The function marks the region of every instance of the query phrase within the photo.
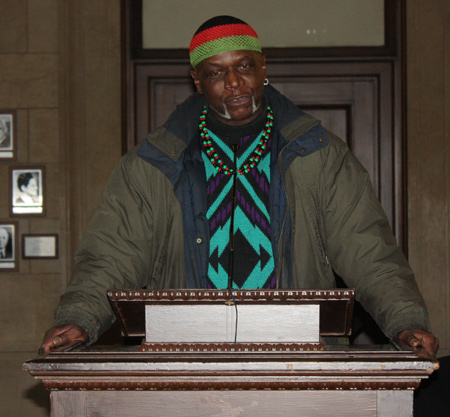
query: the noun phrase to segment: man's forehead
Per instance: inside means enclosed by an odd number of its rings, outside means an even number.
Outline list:
[[[215,55],[211,57],[205,59],[198,65],[220,65],[234,63],[238,63],[246,59],[256,61],[258,57],[259,53],[252,51],[226,51],[228,52],[223,52]]]

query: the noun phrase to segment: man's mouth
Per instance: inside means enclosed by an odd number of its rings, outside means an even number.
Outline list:
[[[238,97],[233,97],[226,100],[227,105],[230,106],[239,106],[247,104],[250,102],[251,102],[251,97],[247,95],[242,96]]]

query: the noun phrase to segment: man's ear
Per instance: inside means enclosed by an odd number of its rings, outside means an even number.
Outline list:
[[[191,70],[190,73],[195,85],[196,89],[199,94],[203,94],[202,88],[201,88],[199,76],[197,71],[193,70]]]
[[[263,69],[264,77],[265,78],[267,77],[267,73],[266,72],[267,68],[266,61],[266,55],[262,54],[261,57],[261,68]]]

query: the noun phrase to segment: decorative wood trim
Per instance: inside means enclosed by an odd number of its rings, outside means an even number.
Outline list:
[[[285,352],[219,352],[179,353],[167,352],[153,353],[133,351],[108,351],[58,352],[26,362],[23,367],[35,378],[42,381],[47,389],[52,390],[120,391],[191,390],[412,390],[418,387],[421,379],[427,379],[432,372],[438,368],[438,361],[420,358],[411,352],[403,352],[388,350],[372,350],[349,349],[337,351]]]
[[[192,302],[197,303],[209,303],[213,302],[220,303],[233,299],[242,303],[292,302],[310,301],[317,300],[344,300],[350,302],[354,299],[355,290],[351,289],[306,289],[284,290],[271,290],[257,289],[255,290],[233,290],[231,298],[229,290],[107,290],[107,296],[113,301],[142,301],[156,303]]]
[[[324,343],[237,343],[236,346],[232,343],[151,343],[145,342],[140,347],[140,351],[144,352],[159,353],[157,352],[170,353],[193,353],[216,352],[298,352],[305,351],[326,350]]]
[[[163,381],[117,381],[65,380],[57,381],[43,380],[44,385],[47,390],[84,391],[180,391],[229,390],[361,390],[365,391],[380,390],[412,390],[417,389],[420,383],[420,379],[414,379],[399,382],[393,381],[373,382],[369,377],[365,380],[359,378],[357,381],[345,381],[332,379],[328,381],[294,381],[290,380],[282,381],[259,381],[255,382],[247,381],[189,381],[185,382],[165,380]]]
[[[107,290],[107,296],[122,328],[122,335],[127,336],[145,336],[145,304],[156,304],[178,303],[187,304],[206,304],[234,302],[238,304],[264,304],[271,303],[294,304],[320,304],[321,311],[320,332],[321,336],[345,336],[351,334],[351,328],[354,300],[354,289],[297,289],[295,290],[233,290],[232,295],[226,290]]]

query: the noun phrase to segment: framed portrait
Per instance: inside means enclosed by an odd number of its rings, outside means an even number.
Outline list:
[[[45,196],[44,191],[45,169],[42,165],[41,167],[23,167],[19,168],[13,167],[10,168],[10,186],[11,208],[11,215],[44,215],[44,204]]]
[[[12,110],[0,110],[0,160],[14,160],[16,155],[16,112]]]
[[[17,247],[18,239],[17,240],[18,232],[18,223],[9,221],[0,221],[0,272],[18,271],[18,251]]]
[[[22,237],[22,259],[58,259],[58,235],[54,234],[23,234]]]

